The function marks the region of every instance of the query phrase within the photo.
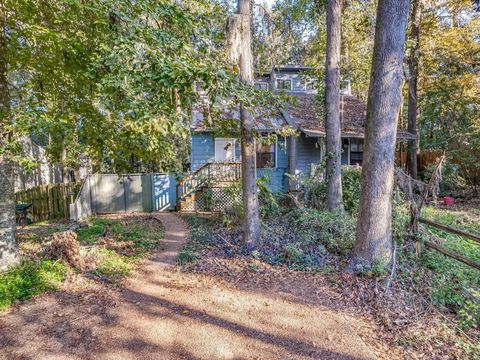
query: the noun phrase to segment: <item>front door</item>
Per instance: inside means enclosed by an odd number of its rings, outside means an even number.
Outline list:
[[[235,139],[231,138],[215,138],[215,161],[220,162],[235,162]]]

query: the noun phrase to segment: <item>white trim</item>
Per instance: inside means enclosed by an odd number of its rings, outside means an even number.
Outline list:
[[[214,140],[214,161],[226,161],[224,160],[217,160],[217,149],[216,142],[217,140],[224,141],[230,141],[232,142],[233,156],[233,161],[236,161],[236,143],[237,139],[233,138],[215,137]]]

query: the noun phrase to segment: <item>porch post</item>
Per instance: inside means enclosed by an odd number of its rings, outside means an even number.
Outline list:
[[[290,136],[289,139],[289,174],[294,175],[296,174],[297,162],[297,137],[295,136]],[[297,188],[297,183],[294,179],[290,178],[289,179],[288,190],[296,190]]]

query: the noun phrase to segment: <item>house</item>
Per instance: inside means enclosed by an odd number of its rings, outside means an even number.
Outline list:
[[[23,191],[37,186],[50,184],[79,181],[82,180],[87,176],[88,166],[88,160],[83,158],[79,160],[84,164],[76,171],[70,171],[65,175],[61,165],[53,163],[50,160],[44,145],[38,138],[31,136],[29,137],[25,136],[19,139],[21,146],[21,157],[30,159],[33,165],[30,169],[26,169],[22,166],[18,164],[14,167],[14,186],[15,192]]]
[[[255,80],[255,86],[266,91],[286,91],[298,99],[276,114],[255,114],[256,130],[264,134],[274,133],[287,125],[297,130],[298,136],[283,137],[277,136],[273,144],[257,144],[257,177],[266,176],[273,191],[288,191],[288,174],[309,173],[315,165],[320,164],[325,154],[325,131],[321,113],[321,105],[317,101],[316,80],[306,74],[312,69],[299,65],[275,66],[270,73],[258,75]],[[191,169],[194,174],[210,163],[240,162],[240,146],[238,138],[221,136],[216,130],[209,126],[202,109],[193,111],[193,120],[191,126]],[[342,148],[341,161],[343,165],[362,165],[363,157],[364,127],[366,116],[366,103],[353,96],[347,89],[341,91],[340,105]],[[238,109],[223,109],[227,118],[239,119]],[[398,140],[414,138],[414,135],[399,129],[397,136]]]
[[[275,66],[271,72],[257,77],[255,81],[255,86],[260,89],[275,91],[287,91],[297,98],[296,102],[289,105],[275,116],[256,116],[256,124],[257,130],[266,133],[273,132],[282,127],[289,125],[298,130],[299,136],[286,139],[277,137],[276,144],[258,146],[257,154],[257,167],[258,175],[268,175],[274,182],[275,188],[279,190],[278,186],[284,183],[284,174],[289,170],[297,174],[311,169],[312,164],[319,164],[325,152],[325,131],[323,122],[319,115],[320,107],[316,99],[316,80],[302,75],[311,69],[307,67],[298,65]],[[240,148],[238,139],[216,136],[215,131],[206,125],[203,118],[204,114],[200,111],[194,111],[191,129],[192,133],[191,142],[191,170],[194,171],[209,162],[234,162],[240,160]],[[366,106],[364,102],[351,95],[345,90],[341,93],[340,108],[340,113],[342,125],[342,165],[361,165],[363,158],[364,125],[366,116]],[[397,136],[399,140],[414,138],[414,135],[399,129]],[[232,117],[238,117],[237,113]]]

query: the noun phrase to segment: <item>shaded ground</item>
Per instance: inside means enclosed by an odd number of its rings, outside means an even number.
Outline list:
[[[362,331],[361,324],[334,310],[335,297],[313,280],[292,272],[281,273],[266,267],[243,268],[236,272],[235,268],[221,267],[226,274],[214,275],[200,272],[182,273],[174,266],[177,254],[187,238],[188,231],[184,222],[172,214],[158,214],[166,229],[165,241],[157,254],[142,263],[120,290],[81,277],[67,290],[40,297],[0,316],[0,356],[9,359],[310,359],[372,359],[374,355],[356,333]]]

